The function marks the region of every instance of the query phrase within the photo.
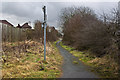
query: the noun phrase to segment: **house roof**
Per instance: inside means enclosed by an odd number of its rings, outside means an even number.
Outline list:
[[[22,25],[21,27],[19,23],[17,27],[18,28],[22,28]]]
[[[33,28],[27,24],[29,23],[25,23],[25,25],[24,23],[21,27],[19,23],[17,27],[18,28],[31,28],[29,29]]]
[[[0,20],[1,23],[6,24],[10,26],[13,26],[11,23],[6,20]]]
[[[29,23],[26,23],[22,25],[22,28],[33,28],[27,24]]]

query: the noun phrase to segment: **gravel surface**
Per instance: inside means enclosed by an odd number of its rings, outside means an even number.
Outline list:
[[[68,52],[68,51],[61,47],[59,43],[61,42],[59,40],[56,45],[64,59],[63,68],[62,66],[63,73],[61,77],[62,78],[98,78],[98,76],[94,74],[94,73],[89,71],[89,68],[91,68],[87,66],[80,61],[77,59],[79,58],[77,58]],[[77,61],[78,63],[77,64],[73,63],[73,61]]]

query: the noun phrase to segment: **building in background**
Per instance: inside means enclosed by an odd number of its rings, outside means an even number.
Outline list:
[[[1,30],[2,36],[2,41],[9,41],[7,40],[11,41],[12,40],[11,37],[12,37],[11,33],[13,33],[14,29],[13,31],[14,27],[11,23],[6,20],[0,20],[0,24],[1,28],[2,32]]]
[[[26,23],[22,25],[22,28],[27,28],[31,29],[32,27],[27,24],[29,23]]]
[[[11,27],[9,26],[13,27],[13,25],[9,22],[6,20],[0,20],[0,24],[5,27],[9,27],[7,26]]]
[[[24,23],[21,27],[19,23],[17,27],[18,28],[30,29],[33,28],[29,25],[27,24],[29,23]]]

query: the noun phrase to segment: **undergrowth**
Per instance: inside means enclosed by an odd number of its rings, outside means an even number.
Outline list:
[[[52,43],[48,42],[47,45],[46,50],[47,48],[46,55],[46,61],[44,61],[44,47],[42,43],[35,41],[28,41],[30,42],[26,45],[30,46],[26,48],[26,51],[22,51],[18,54],[17,50],[18,46],[22,44],[24,44],[24,42],[20,42],[19,45],[16,42],[8,43],[6,43],[6,47],[4,48],[9,49],[11,50],[8,50],[4,51],[4,53],[2,57],[3,66],[2,67],[2,77],[5,78],[56,78],[60,77],[62,70],[61,72],[62,57],[59,53],[57,49],[55,48],[54,43]],[[14,47],[15,49],[13,50],[12,48]],[[26,43],[28,42],[27,40]]]
[[[64,45],[61,41],[60,44],[60,45],[67,50],[73,55],[79,58],[79,60],[83,62],[85,64],[91,67],[90,71],[91,69],[91,71],[96,73],[102,78],[118,78],[119,73],[118,72],[118,67],[119,67],[117,63],[113,60],[115,59],[108,58],[112,55],[108,55],[108,54],[103,56],[103,57],[100,58],[95,56],[95,55],[90,54],[90,51],[80,51],[76,50],[72,47]]]

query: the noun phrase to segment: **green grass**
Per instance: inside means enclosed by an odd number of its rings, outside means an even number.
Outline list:
[[[79,60],[83,62],[85,64],[91,67],[90,71],[94,72],[100,76],[100,77],[105,78],[110,78],[115,77],[115,78],[119,76],[117,74],[116,76],[114,69],[110,67],[108,62],[106,62],[103,60],[102,59],[108,60],[104,58],[98,58],[91,54],[90,53],[89,51],[80,51],[76,50],[72,47],[64,45],[61,41],[60,44],[60,45],[67,50],[73,55],[79,58]],[[73,63],[77,64],[76,60],[75,62],[74,60]],[[96,60],[96,62],[91,62],[95,60]],[[102,63],[103,64],[100,63],[101,61]]]
[[[60,44],[60,45],[67,50],[72,54],[77,57],[80,58],[78,59],[84,62],[90,61],[92,58],[93,60],[93,58],[86,54],[83,53],[85,52],[78,51],[76,50],[72,47],[64,45],[61,41]]]
[[[52,43],[55,45],[56,45],[56,43],[60,40],[56,40],[56,41]]]
[[[74,49],[75,48],[71,47],[65,45],[61,42],[60,41],[60,45],[64,48],[69,51],[73,51]]]
[[[43,52],[41,53],[38,52],[37,54],[37,52],[39,48],[39,46],[38,46],[39,44],[35,46],[34,49],[35,47],[35,51],[34,51],[30,49],[33,48],[32,46],[29,50],[29,52],[25,52],[23,56],[17,60],[18,58],[16,57],[12,58],[14,57],[10,57],[6,60],[9,60],[5,63],[3,63],[3,67],[2,70],[3,74],[3,78],[56,78],[60,77],[62,73],[61,69],[62,63],[62,59],[63,61],[61,54],[60,56],[59,52],[54,43],[50,43],[50,46],[48,46],[52,49],[51,53],[47,54],[49,53],[46,54],[46,61],[44,61],[44,55],[43,57],[44,53]],[[36,54],[33,53],[36,51]],[[4,55],[3,57],[5,57]]]
[[[73,61],[74,64],[79,64],[78,61]]]

